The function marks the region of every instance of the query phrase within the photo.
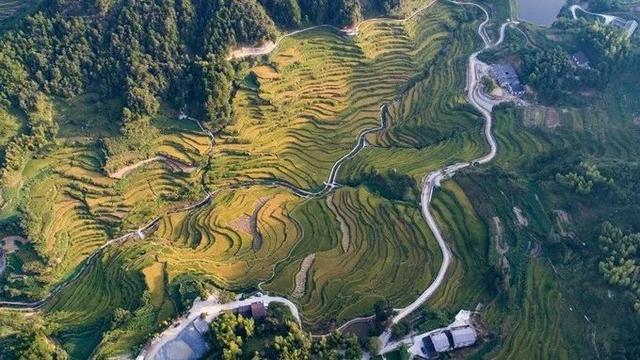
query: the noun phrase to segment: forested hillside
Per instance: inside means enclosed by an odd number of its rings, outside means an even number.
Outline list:
[[[312,24],[350,25],[360,18],[358,1],[352,0],[308,1],[284,1],[266,0],[256,1],[174,0],[164,1],[142,0],[51,0],[43,3],[40,10],[16,23],[13,29],[3,34],[0,43],[0,117],[8,117],[7,111],[17,111],[27,116],[27,132],[10,140],[0,157],[3,168],[19,169],[29,155],[25,149],[38,150],[56,134],[55,124],[34,114],[41,114],[49,96],[70,98],[88,92],[96,92],[104,99],[119,98],[122,104],[119,123],[125,136],[134,137],[146,126],[145,117],[156,114],[164,101],[176,109],[186,108],[188,112],[204,118],[207,126],[217,131],[232,120],[230,101],[233,69],[224,59],[229,48],[241,44],[255,44],[275,37],[277,27],[291,28]],[[379,10],[388,11],[398,6],[400,1],[381,0],[373,3]]]

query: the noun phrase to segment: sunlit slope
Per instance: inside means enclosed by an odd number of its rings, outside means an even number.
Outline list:
[[[318,189],[327,178],[333,164],[353,147],[356,136],[364,129],[378,126],[380,122],[380,106],[389,103],[425,76],[430,79],[420,89],[414,90],[406,102],[418,101],[425,104],[439,93],[423,95],[424,91],[432,92],[443,91],[450,92],[455,99],[444,98],[443,103],[454,101],[459,108],[463,102],[462,91],[464,76],[454,77],[457,67],[447,69],[445,74],[429,76],[431,64],[438,55],[450,59],[442,68],[455,63],[463,67],[463,50],[472,44],[466,36],[461,43],[448,28],[457,26],[454,12],[448,7],[437,4],[421,15],[406,23],[378,20],[362,24],[356,37],[349,37],[333,29],[321,28],[286,38],[266,62],[250,69],[234,100],[237,122],[227,130],[215,150],[218,154],[211,180],[268,179],[280,179],[306,189]],[[446,122],[460,115],[466,125],[474,116],[461,111],[439,121]],[[429,138],[428,130],[422,135],[418,135]],[[445,50],[452,47],[455,51]]]
[[[329,198],[314,200],[303,204],[292,214],[302,226],[303,236],[293,251],[288,262],[277,267],[274,277],[264,288],[280,293],[293,295],[300,286],[298,300],[301,305],[305,321],[314,327],[326,328],[331,320],[341,323],[351,318],[371,313],[373,305],[376,301],[386,298],[398,307],[408,304],[423,291],[433,279],[441,261],[441,255],[433,237],[422,218],[418,207],[390,201],[359,188],[339,190]],[[306,269],[301,268],[301,260],[313,254],[315,261]]]
[[[126,173],[121,180],[108,177],[104,169],[105,160],[102,151],[96,143],[83,140],[65,142],[45,158],[31,160],[22,172],[13,176],[9,186],[3,190],[5,198],[9,200],[3,210],[3,216],[11,216],[12,212],[19,211],[25,216],[22,225],[38,256],[44,259],[46,266],[38,271],[38,280],[46,286],[58,282],[66,277],[95,250],[109,240],[118,237],[147,223],[156,216],[177,207],[189,200],[188,192],[201,186],[197,183],[198,171],[188,175],[162,161],[151,162]],[[206,136],[187,132],[162,135],[155,146],[159,153],[186,162],[201,156],[208,146]]]

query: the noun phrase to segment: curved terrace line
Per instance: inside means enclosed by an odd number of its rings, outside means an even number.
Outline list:
[[[512,22],[505,23],[501,26],[499,39],[496,43],[492,44],[485,28],[491,18],[486,9],[475,3],[446,0],[454,4],[474,6],[480,9],[485,14],[485,19],[478,27],[477,32],[484,44],[484,48],[470,55],[467,73],[467,100],[485,117],[484,136],[490,148],[487,154],[470,162],[458,163],[427,174],[422,182],[421,205],[423,216],[434,235],[443,254],[443,261],[435,280],[414,302],[403,308],[397,309],[398,313],[392,318],[392,323],[397,323],[429,299],[441,285],[451,264],[452,254],[446,243],[436,222],[429,210],[434,190],[440,185],[441,181],[451,177],[458,171],[475,164],[484,164],[492,161],[497,152],[497,143],[492,134],[492,120],[491,111],[494,104],[488,102],[482,97],[478,84],[477,68],[480,63],[477,59],[478,54],[492,47],[499,45],[504,39],[505,28]],[[269,184],[285,186],[297,194],[306,197],[315,197],[323,195],[331,191],[337,186],[336,179],[342,164],[353,157],[366,146],[366,135],[385,129],[385,119],[388,103],[383,103],[380,107],[380,126],[362,129],[356,139],[356,143],[351,151],[336,161],[333,166],[323,189],[317,192],[310,192],[281,181],[274,181]],[[58,285],[44,299],[33,302],[22,302],[0,301],[0,307],[5,307],[22,310],[36,310],[42,307],[46,302],[80,277],[104,248],[118,242],[125,241],[131,237],[138,237],[143,238],[145,232],[150,230],[159,221],[159,217],[153,220],[142,228],[132,231],[118,238],[108,241],[89,256],[83,265],[72,278]],[[191,210],[202,206],[211,200],[212,194],[207,192],[207,196],[198,202],[170,213],[174,213]],[[183,114],[179,117],[195,121],[201,130],[211,138],[211,145],[215,142],[214,134],[202,126],[198,120]],[[382,19],[403,22],[409,20],[432,5],[435,0],[403,19]],[[277,44],[286,37],[324,26],[335,27],[328,25],[321,25],[293,32],[280,37]],[[342,329],[351,323],[371,317],[362,317],[349,320],[338,329]],[[287,298],[271,297],[277,301],[288,302]],[[389,336],[391,332],[387,331],[381,337]],[[356,29],[365,22],[358,23]],[[369,19],[372,21],[380,19]]]
[[[360,26],[370,22],[384,20],[402,23],[410,20],[434,4],[438,0],[432,0],[420,8],[413,11],[407,16],[403,18],[396,18],[384,17],[367,19],[360,22],[351,27],[343,28],[339,28],[333,25],[327,24],[317,25],[287,33],[277,38],[275,42],[270,41],[258,47],[242,47],[238,49],[232,50],[226,60],[234,60],[257,56],[266,55],[274,51],[281,43],[285,39],[296,35],[302,33],[321,28],[329,28],[345,34],[349,36],[357,35]]]

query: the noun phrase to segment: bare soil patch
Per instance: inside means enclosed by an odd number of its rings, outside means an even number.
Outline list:
[[[299,270],[295,277],[295,287],[292,293],[292,298],[301,298],[304,294],[306,288],[307,274],[315,259],[316,254],[315,253],[307,255],[303,261]]]
[[[554,108],[547,108],[547,110],[545,116],[545,126],[550,129],[554,129],[560,125],[560,117],[558,111]]]
[[[517,222],[517,226],[518,225],[522,227],[527,227],[528,225],[528,220],[524,215],[522,209],[518,207],[513,207],[513,212],[516,217]]]
[[[18,244],[23,245],[29,242],[28,239],[26,239],[20,236],[14,235],[13,236],[9,236],[5,237],[0,241],[0,245],[7,254],[12,253],[18,250],[19,248]]]

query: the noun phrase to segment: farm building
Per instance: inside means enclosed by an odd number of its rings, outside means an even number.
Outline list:
[[[451,348],[451,343],[447,333],[449,332],[446,330],[444,331],[433,334],[429,336],[434,346],[434,349],[438,352],[445,352],[449,351],[452,347]]]
[[[421,350],[424,356],[428,359],[432,359],[437,358],[437,353],[445,352],[470,346],[477,342],[477,334],[473,327],[469,326],[459,326],[461,327],[451,328],[436,332],[428,336],[425,336],[422,340],[423,345]]]
[[[257,320],[260,320],[265,318],[267,314],[266,309],[263,302],[258,301],[249,305],[243,306],[233,309],[233,313],[248,318],[253,318]]]
[[[267,313],[263,302],[255,302],[251,304],[251,313],[253,318],[257,320],[261,320],[267,317]]]
[[[422,340],[423,345],[421,349],[425,359],[438,359],[439,357],[438,353],[435,349],[435,348],[434,344],[430,336],[426,336],[422,338]]]
[[[616,18],[611,22],[613,26],[623,31],[624,32],[626,37],[629,38],[633,35],[638,26],[638,25],[637,21],[633,20],[625,21],[624,19]]]
[[[525,93],[525,89],[523,85],[519,81],[518,75],[513,65],[509,64],[493,64],[490,68],[491,75],[495,80],[499,86],[505,89],[511,93],[515,95],[522,95]]]
[[[453,340],[453,347],[457,349],[458,348],[466,347],[475,344],[477,340],[477,336],[476,331],[471,327],[467,326],[450,330],[451,336]]]
[[[579,51],[571,56],[571,58],[575,66],[586,69],[590,68],[590,65],[589,60],[585,54],[581,51]]]

